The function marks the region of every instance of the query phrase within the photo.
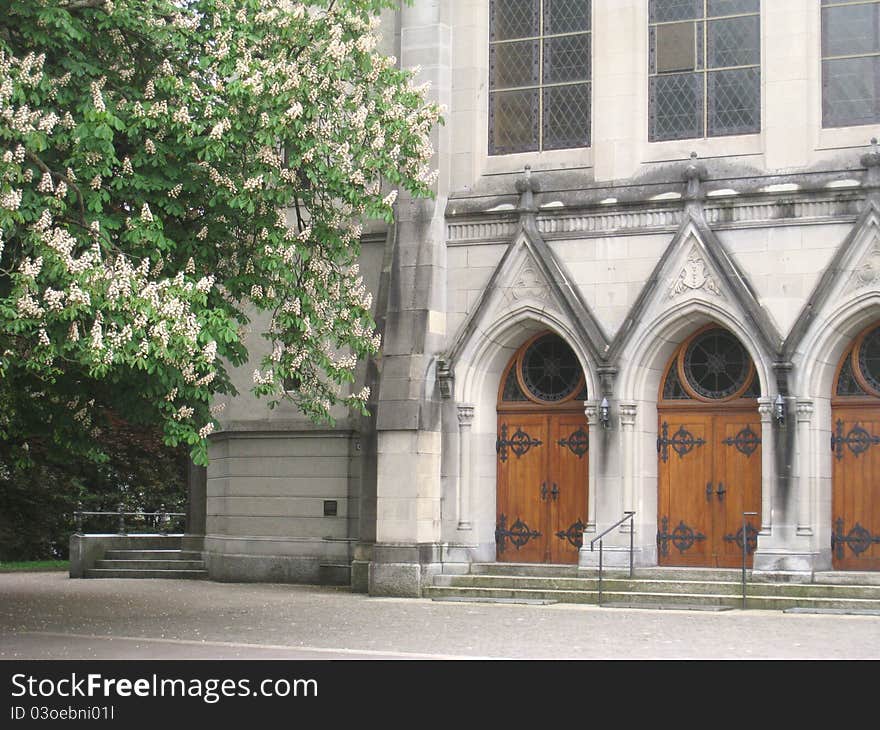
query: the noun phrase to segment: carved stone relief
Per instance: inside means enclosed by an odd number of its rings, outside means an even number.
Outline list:
[[[670,298],[692,291],[704,290],[716,296],[722,296],[721,291],[713,275],[710,267],[695,244],[691,249],[683,266],[670,288],[669,294]]]

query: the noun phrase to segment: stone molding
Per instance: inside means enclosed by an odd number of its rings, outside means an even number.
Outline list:
[[[749,201],[730,200],[722,205],[703,200],[702,210],[706,223],[716,229],[754,224],[758,225],[784,226],[826,223],[853,223],[865,207],[863,200],[830,196],[821,199]],[[679,205],[674,208],[670,206],[619,210],[545,213],[536,215],[537,230],[545,239],[583,238],[611,235],[633,235],[676,231],[685,219],[685,210]],[[479,216],[471,213],[466,221],[447,218],[447,245],[459,245],[481,242],[506,242],[516,233],[519,223],[512,210],[502,219],[483,220],[483,216],[496,215],[491,211]]]

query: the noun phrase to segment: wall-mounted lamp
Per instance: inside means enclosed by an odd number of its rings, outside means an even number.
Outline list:
[[[599,409],[599,422],[604,429],[608,429],[610,426],[610,405],[606,397],[603,397]]]
[[[784,398],[778,393],[774,402],[774,417],[778,426],[782,427],[785,423],[785,415],[786,408]]]

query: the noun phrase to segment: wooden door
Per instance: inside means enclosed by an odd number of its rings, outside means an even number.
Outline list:
[[[548,473],[551,484],[551,499],[548,505],[550,530],[553,537],[550,543],[549,562],[576,564],[584,530],[587,524],[589,439],[587,427],[582,412],[552,414],[549,419],[550,423],[551,443],[548,451],[550,458]]]
[[[686,566],[710,566],[713,560],[712,529],[712,503],[714,496],[712,489],[712,416],[691,410],[680,413],[672,412],[661,412],[658,442],[659,463],[658,486],[658,560],[660,565]]]
[[[496,548],[498,562],[544,562],[548,559],[549,545],[548,535],[550,527],[547,505],[551,488],[548,484],[548,417],[544,414],[520,413],[501,413],[499,417],[498,438],[496,442],[497,482]]]
[[[588,434],[583,414],[576,412],[522,413],[506,412],[499,414],[498,439],[496,443],[498,489],[496,527],[497,560],[503,562],[577,563],[583,532],[586,526],[588,491]]]
[[[713,483],[715,498],[713,505],[713,548],[715,556],[714,564],[718,567],[741,567],[743,559],[743,537],[745,533],[747,566],[751,566],[753,553],[757,545],[757,536],[760,529],[761,489],[761,436],[760,419],[757,413],[750,411],[728,412],[713,417],[714,460]],[[745,516],[745,526],[743,512],[756,512],[755,516]]]
[[[761,460],[760,452],[760,424],[758,416],[752,409],[733,409],[726,411],[710,411],[689,407],[681,411],[661,410],[658,443],[659,460],[658,499],[658,557],[660,565],[716,567],[738,567],[742,565],[743,533],[746,539],[747,565],[751,565],[760,523]],[[743,511],[759,513],[748,517],[743,531]]]
[[[831,440],[833,469],[832,530],[832,563],[835,570],[880,570],[880,410],[876,402],[857,405],[838,405],[833,408],[832,436]]]

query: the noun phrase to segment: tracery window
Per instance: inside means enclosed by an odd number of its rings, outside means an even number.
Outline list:
[[[880,122],[880,1],[822,0],[822,85],[823,127],[835,127],[867,124]]]
[[[709,137],[760,132],[761,123],[760,62],[760,0],[649,0],[649,141]]]
[[[509,364],[504,379],[501,400],[508,403],[516,402],[549,405],[561,404],[565,402],[586,400],[587,394],[584,374],[577,357],[568,344],[554,333],[547,332],[533,338],[522,346]]]
[[[682,344],[672,360],[665,377],[662,393],[662,400],[696,400],[704,402],[725,401],[737,398],[756,398],[760,394],[759,383],[751,357],[738,339],[728,331],[720,327],[710,326],[699,331]]]
[[[842,360],[838,374],[835,392],[837,396],[880,396],[880,325],[875,325],[859,335]]]
[[[591,124],[591,13],[589,0],[490,0],[489,51],[489,155],[590,146]]]

